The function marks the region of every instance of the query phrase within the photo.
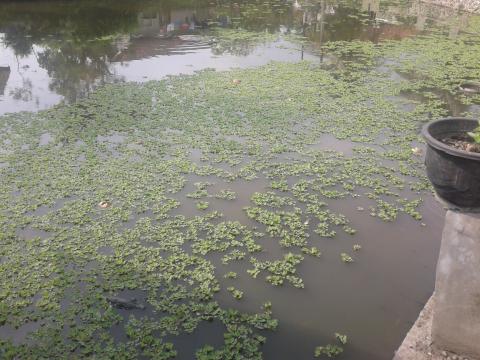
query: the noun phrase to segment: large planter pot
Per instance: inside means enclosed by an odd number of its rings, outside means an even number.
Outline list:
[[[432,183],[438,195],[445,200],[457,206],[471,208],[480,207],[480,153],[476,153],[460,150],[445,144],[438,140],[453,135],[462,135],[478,127],[478,120],[463,118],[446,118],[431,122],[424,126],[422,133],[427,143],[427,147],[425,163],[428,177]]]

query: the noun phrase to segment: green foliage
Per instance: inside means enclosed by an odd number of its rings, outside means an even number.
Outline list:
[[[468,135],[472,138],[475,143],[480,144],[480,124],[479,122],[479,126],[471,132],[468,132]]]
[[[237,278],[237,273],[232,271],[229,272],[224,275],[225,278],[233,279]]]
[[[273,192],[269,192],[265,193],[253,193],[251,200],[255,205],[258,205],[279,208],[288,205],[292,205],[294,204],[293,200],[287,197],[282,197],[278,196]]]
[[[225,189],[224,189],[219,192],[219,193],[215,195],[216,198],[228,200],[235,200],[236,198],[236,193],[233,191]]]
[[[228,286],[227,291],[229,291],[235,299],[240,300],[243,296],[243,292],[239,290],[234,288],[235,287],[229,287]]]
[[[267,282],[277,286],[283,284],[285,280],[289,281],[294,287],[303,288],[304,286],[302,279],[295,275],[296,273],[296,265],[300,263],[303,259],[303,256],[290,253],[287,253],[282,260],[270,261],[260,261],[252,257],[250,261],[255,268],[246,271],[255,279],[261,271],[265,271],[269,273],[266,277]]]
[[[339,355],[344,351],[343,347],[335,344],[328,344],[324,346],[319,346],[315,348],[314,355],[316,357],[323,357],[324,355],[329,358],[337,357]],[[341,334],[337,332],[334,335],[335,339],[343,345],[347,345],[348,339],[347,335]]]
[[[348,340],[347,335],[345,335],[338,333],[334,333],[335,337],[341,344],[346,345]]]
[[[350,263],[354,261],[352,257],[346,253],[341,253],[340,256],[342,261],[346,263]]]
[[[209,203],[205,201],[198,201],[196,204],[197,209],[201,210],[205,210],[209,207]]]
[[[321,252],[315,247],[307,248],[308,247],[304,247],[301,249],[304,254],[310,255],[315,257],[319,257],[321,256]]]
[[[327,344],[329,345],[323,346],[319,346],[315,348],[314,356],[316,357],[320,357],[324,355],[328,357],[329,358],[335,357],[343,353],[343,348],[337,345]]]

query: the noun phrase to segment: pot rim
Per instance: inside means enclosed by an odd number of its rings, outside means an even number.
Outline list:
[[[476,161],[480,161],[480,153],[469,152],[451,147],[436,139],[430,134],[430,127],[434,124],[441,122],[449,122],[457,120],[465,120],[474,122],[478,123],[478,120],[473,119],[469,118],[459,117],[449,117],[436,120],[432,121],[423,126],[422,135],[426,141],[428,145],[429,145],[436,149],[444,152],[453,156],[459,157]]]

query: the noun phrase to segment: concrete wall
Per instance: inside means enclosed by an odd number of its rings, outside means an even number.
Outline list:
[[[449,210],[446,215],[441,247],[437,268],[435,290],[435,304],[433,312],[432,334],[433,346],[450,351],[476,359],[480,359],[480,214],[454,212]]]

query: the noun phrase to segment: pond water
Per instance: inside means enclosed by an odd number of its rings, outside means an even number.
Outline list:
[[[349,2],[305,2],[277,0],[236,2],[222,1],[87,1],[41,1],[1,2],[0,10],[0,114],[47,109],[61,103],[74,104],[88,97],[96,89],[108,83],[136,82],[143,83],[207,69],[255,68],[272,62],[299,62],[307,60],[326,69],[335,67],[338,56],[324,49],[329,42],[354,41],[377,43],[439,32],[454,39],[468,27],[469,15],[415,1],[398,3],[369,0]],[[436,262],[445,212],[429,193],[424,193],[421,222],[402,212],[394,222],[383,222],[368,213],[373,201],[365,197],[328,199],[329,210],[346,216],[357,233],[353,239],[347,234],[338,234],[336,239],[323,239],[319,246],[324,254],[335,254],[352,249],[353,244],[362,244],[358,261],[348,264],[339,261],[338,256],[308,257],[297,267],[306,289],[272,286],[252,280],[244,271],[245,263],[233,263],[229,269],[239,274],[234,286],[245,291],[245,298],[238,302],[225,289],[231,282],[218,274],[222,290],[215,296],[220,305],[248,312],[256,311],[265,299],[271,299],[279,326],[275,332],[266,332],[267,341],[262,350],[265,359],[311,359],[315,346],[327,344],[335,331],[348,335],[349,340],[341,359],[362,360],[390,359],[433,291]],[[260,177],[249,180],[224,181],[217,176],[188,175],[185,187],[170,196],[182,203],[172,213],[192,217],[202,214],[195,202],[188,202],[188,195],[195,191],[194,182],[211,181],[210,192],[228,188],[238,195],[233,203],[210,198],[208,206],[219,210],[228,218],[253,228],[257,225],[244,211],[254,193],[270,191],[270,180]],[[218,346],[222,343],[223,325],[215,322],[201,324],[193,333],[166,338],[176,346],[179,359],[192,359],[196,350],[206,344]],[[133,131],[112,129],[111,133],[95,135],[95,141],[101,144],[106,159],[113,161],[124,153],[144,153],[149,149],[140,142],[126,144]],[[357,143],[327,133],[306,147],[305,152],[336,150],[348,157],[354,154]],[[445,111],[452,115],[478,111],[478,104],[466,104],[442,89],[431,89],[445,99]],[[0,339],[10,339],[16,344],[21,344],[29,332],[37,330],[41,325],[27,323],[16,329],[9,324],[0,326]],[[149,304],[146,309],[118,310],[124,320],[111,329],[116,342],[127,341],[124,327],[129,316],[156,316]],[[20,239],[49,241],[50,232],[29,227],[27,222],[15,235]],[[29,215],[40,217],[61,209],[72,199],[57,199],[57,203],[40,206]],[[267,258],[281,258],[284,252],[277,243],[266,238],[262,242]],[[116,255],[115,245],[107,241],[95,249],[105,262]],[[52,134],[45,132],[39,137],[39,146],[66,146]],[[201,167],[202,150],[180,146],[181,150],[189,149],[187,160]],[[124,289],[119,295],[147,303],[145,292]],[[251,144],[239,135],[230,134],[221,140],[240,147]],[[123,225],[122,231],[133,227],[139,220],[154,216],[149,209],[141,216],[130,218]],[[396,81],[408,76],[394,71],[382,64],[377,69]],[[296,161],[301,152],[281,154],[280,159],[286,163]],[[226,170],[238,169],[239,165],[219,162],[216,167]],[[208,254],[209,259],[218,269],[222,267],[220,256]],[[182,131],[165,129],[173,144]],[[415,98],[418,104],[426,100],[420,94],[411,94],[396,100]],[[78,163],[91,162],[91,152],[78,155]],[[10,163],[0,157],[0,170],[8,168]],[[370,144],[375,151],[382,152],[383,146]],[[143,247],[155,247],[155,243],[145,240]],[[240,111],[235,112],[241,120],[248,116]],[[8,148],[9,143],[0,144],[0,156],[3,147]],[[87,146],[79,139],[78,149]],[[412,195],[408,190],[402,190],[401,195]],[[0,266],[8,256],[0,256]]]
[[[188,74],[207,68],[222,70],[237,67],[254,67],[273,61],[326,61],[320,49],[324,42],[358,39],[375,42],[390,39],[398,39],[422,33],[433,26],[444,27],[450,36],[456,36],[468,23],[468,15],[418,2],[402,4],[364,0],[360,2],[330,3],[313,2],[302,7],[287,1],[248,2],[242,5],[228,2],[213,4],[206,1],[193,2],[194,5],[179,6],[173,1],[118,1],[113,4],[108,1],[65,1],[26,1],[16,2],[2,1],[0,8],[0,113],[41,110],[61,102],[73,102],[87,95],[99,85],[110,82],[157,80],[169,75]],[[239,37],[226,46],[215,42],[215,36],[208,36],[208,28],[213,26],[234,27],[266,32],[275,35],[250,44]],[[288,41],[282,34],[305,34],[312,42],[303,46]]]

